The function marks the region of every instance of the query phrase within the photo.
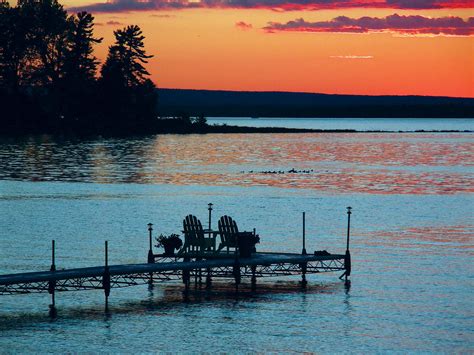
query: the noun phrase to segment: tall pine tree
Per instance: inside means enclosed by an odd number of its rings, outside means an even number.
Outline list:
[[[94,21],[94,17],[90,14],[86,12],[81,12],[76,15],[68,18],[69,29],[67,40],[67,47],[64,55],[60,88],[61,113],[64,120],[63,124],[67,126],[77,127],[78,126],[91,125],[90,118],[94,115],[90,112],[93,111],[96,105],[96,94],[97,89],[96,80],[97,69],[99,62],[93,54],[93,46],[101,42],[103,38],[95,38],[93,33]]]
[[[96,75],[97,69],[99,62],[93,54],[93,46],[102,42],[102,38],[95,38],[93,34],[94,21],[94,17],[90,14],[86,12],[81,12],[69,18],[70,28],[68,35],[68,44],[64,59],[63,75],[67,82],[79,83],[84,82],[90,82],[94,80]]]
[[[121,73],[122,85],[129,87],[139,86],[143,84],[149,74],[143,65],[148,63],[148,59],[154,57],[151,55],[147,55],[144,49],[144,37],[139,26],[131,25],[122,30],[113,31],[117,42],[109,48],[109,53],[106,61],[102,69],[102,77],[104,81],[108,80],[110,75],[116,75],[117,71]]]
[[[105,109],[108,110],[109,124],[110,128],[126,127],[138,131],[142,131],[156,122],[156,104],[157,98],[155,85],[146,77],[150,75],[144,66],[152,56],[145,53],[144,46],[144,37],[139,26],[132,25],[120,30],[114,31],[116,41],[109,49],[108,57],[101,70],[101,84],[105,97]]]

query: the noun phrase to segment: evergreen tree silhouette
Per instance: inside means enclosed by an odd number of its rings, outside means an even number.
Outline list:
[[[0,132],[53,133],[59,132],[117,134],[169,132],[187,132],[205,129],[205,119],[193,124],[187,114],[179,119],[157,120],[157,91],[145,67],[152,56],[145,53],[144,36],[139,26],[131,25],[114,32],[115,41],[109,48],[109,53],[97,79],[97,73],[99,62],[93,52],[94,46],[103,40],[94,36],[94,17],[85,11],[71,16],[57,0],[19,0],[15,7],[4,0],[0,1]]]
[[[104,95],[104,109],[107,113],[108,120],[106,124],[108,129],[127,128],[132,128],[137,131],[143,131],[156,123],[156,86],[146,77],[150,75],[144,66],[152,56],[146,54],[144,47],[144,37],[139,26],[131,25],[123,29],[114,31],[115,43],[109,47],[109,51],[106,61],[101,70],[101,88]]]
[[[19,7],[11,7],[5,2],[0,2],[0,87],[6,89],[10,92],[17,92],[21,86],[25,86],[31,84],[30,78],[32,77],[33,68],[30,63],[32,62],[35,54],[31,32],[29,25],[29,19],[26,18],[24,9]]]
[[[99,62],[93,54],[93,46],[102,42],[103,38],[95,38],[93,34],[94,21],[94,17],[90,14],[86,12],[81,12],[69,18],[70,30],[68,34],[68,46],[64,58],[64,62],[63,75],[67,82],[75,83],[90,82],[95,80],[97,69]]]
[[[102,69],[102,76],[103,80],[108,80],[110,75],[113,76],[121,72],[122,85],[128,87],[141,86],[149,75],[148,71],[144,68],[143,64],[148,63],[147,59],[152,58],[152,55],[146,55],[143,41],[144,37],[139,26],[135,25],[130,25],[123,29],[114,31],[116,42],[109,49],[109,53],[106,61]]]
[[[33,85],[40,85],[47,87],[57,84],[62,75],[64,60],[67,48],[69,24],[67,13],[57,0],[19,0],[18,6],[21,16],[26,23],[28,30],[28,37],[30,38],[28,63],[33,73],[30,84]]]
[[[90,14],[86,12],[81,12],[74,16],[68,18],[69,27],[66,51],[64,55],[64,61],[62,71],[62,79],[60,84],[61,106],[61,112],[64,120],[63,125],[70,126],[77,129],[86,125],[91,125],[91,112],[95,110],[97,105],[96,100],[96,93],[97,89],[96,80],[97,69],[99,62],[93,54],[93,46],[101,42],[103,38],[95,38],[93,34],[94,21],[94,17]]]

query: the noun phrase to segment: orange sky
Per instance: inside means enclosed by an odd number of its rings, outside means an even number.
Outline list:
[[[408,94],[474,97],[474,36],[450,36],[438,35],[408,36],[395,32],[373,33],[348,33],[281,31],[270,33],[262,29],[270,22],[284,23],[300,18],[308,22],[328,21],[339,16],[358,18],[365,16],[381,18],[394,14],[405,15],[418,15],[435,18],[447,16],[456,16],[467,20],[473,13],[472,9],[445,9],[425,10],[348,8],[331,10],[278,12],[264,9],[230,9],[200,8],[194,9],[105,13],[96,13],[96,35],[104,37],[104,43],[96,47],[98,58],[103,59],[113,38],[112,31],[130,24],[138,24],[146,36],[145,42],[148,53],[155,55],[147,66],[157,87],[170,88],[291,91],[375,95],[388,94],[403,95]],[[68,7],[87,5],[92,1],[76,0],[67,3]],[[250,26],[235,26],[241,21]]]

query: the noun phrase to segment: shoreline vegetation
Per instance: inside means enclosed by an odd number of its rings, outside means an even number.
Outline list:
[[[200,128],[186,129],[179,129],[173,125],[171,129],[163,129],[163,127],[159,130],[148,132],[122,132],[116,131],[102,132],[62,130],[61,131],[43,132],[0,132],[0,138],[25,138],[44,135],[67,139],[72,138],[85,138],[89,139],[100,138],[118,138],[141,137],[156,135],[179,134],[187,135],[190,134],[292,134],[313,133],[336,134],[350,133],[353,134],[399,134],[410,133],[414,134],[431,133],[474,133],[474,130],[378,130],[333,129],[311,129],[295,128],[273,127],[258,127],[224,125],[207,125]]]
[[[256,92],[213,90],[202,90],[170,89],[158,88],[159,103],[158,110],[161,116],[174,116],[184,111],[192,116],[223,117],[300,118],[443,118],[474,118],[474,98],[464,98],[424,96],[375,96],[305,93],[301,92],[274,92],[264,91]]]
[[[145,52],[144,36],[139,26],[133,25],[113,31],[115,41],[109,47],[107,59],[101,64],[94,55],[94,46],[103,40],[94,36],[94,17],[86,11],[70,15],[57,0],[21,0],[15,7],[0,1],[0,106],[2,110],[0,117],[0,135],[24,135],[47,134],[73,136],[124,136],[175,133],[179,134],[208,133],[359,133],[355,130],[327,130],[266,127],[262,128],[225,125],[209,125],[205,116],[215,116],[217,111],[222,116],[239,116],[280,117],[340,117],[351,113],[359,117],[380,117],[385,111],[391,114],[387,117],[405,117],[411,114],[422,117],[474,117],[474,99],[414,97],[377,97],[296,93],[242,92],[191,90],[157,89],[145,67],[151,57]]]

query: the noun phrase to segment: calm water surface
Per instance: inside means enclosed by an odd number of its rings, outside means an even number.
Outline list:
[[[247,284],[238,298],[226,283],[216,283],[212,293],[193,292],[190,302],[183,302],[181,283],[162,284],[149,291],[146,286],[111,290],[111,315],[103,313],[103,293],[99,291],[57,293],[58,318],[52,320],[47,316],[48,295],[0,296],[0,345],[3,352],[96,352],[100,351],[173,352],[307,352],[374,352],[385,351],[474,352],[474,266],[473,210],[474,170],[474,134],[306,134],[153,136],[137,139],[61,140],[46,136],[20,140],[0,140],[0,274],[49,269],[50,241],[56,238],[58,269],[103,264],[103,240],[109,240],[112,264],[146,262],[148,221],[154,223],[156,233],[178,232],[183,217],[190,212],[207,221],[207,202],[215,203],[214,217],[229,213],[243,229],[257,228],[262,240],[259,250],[300,252],[301,211],[307,211],[308,249],[344,252],[345,206],[353,206],[353,272],[351,288],[346,288],[338,279],[339,274],[311,275],[308,290],[300,291],[297,277],[259,280],[259,290],[252,294]]]

